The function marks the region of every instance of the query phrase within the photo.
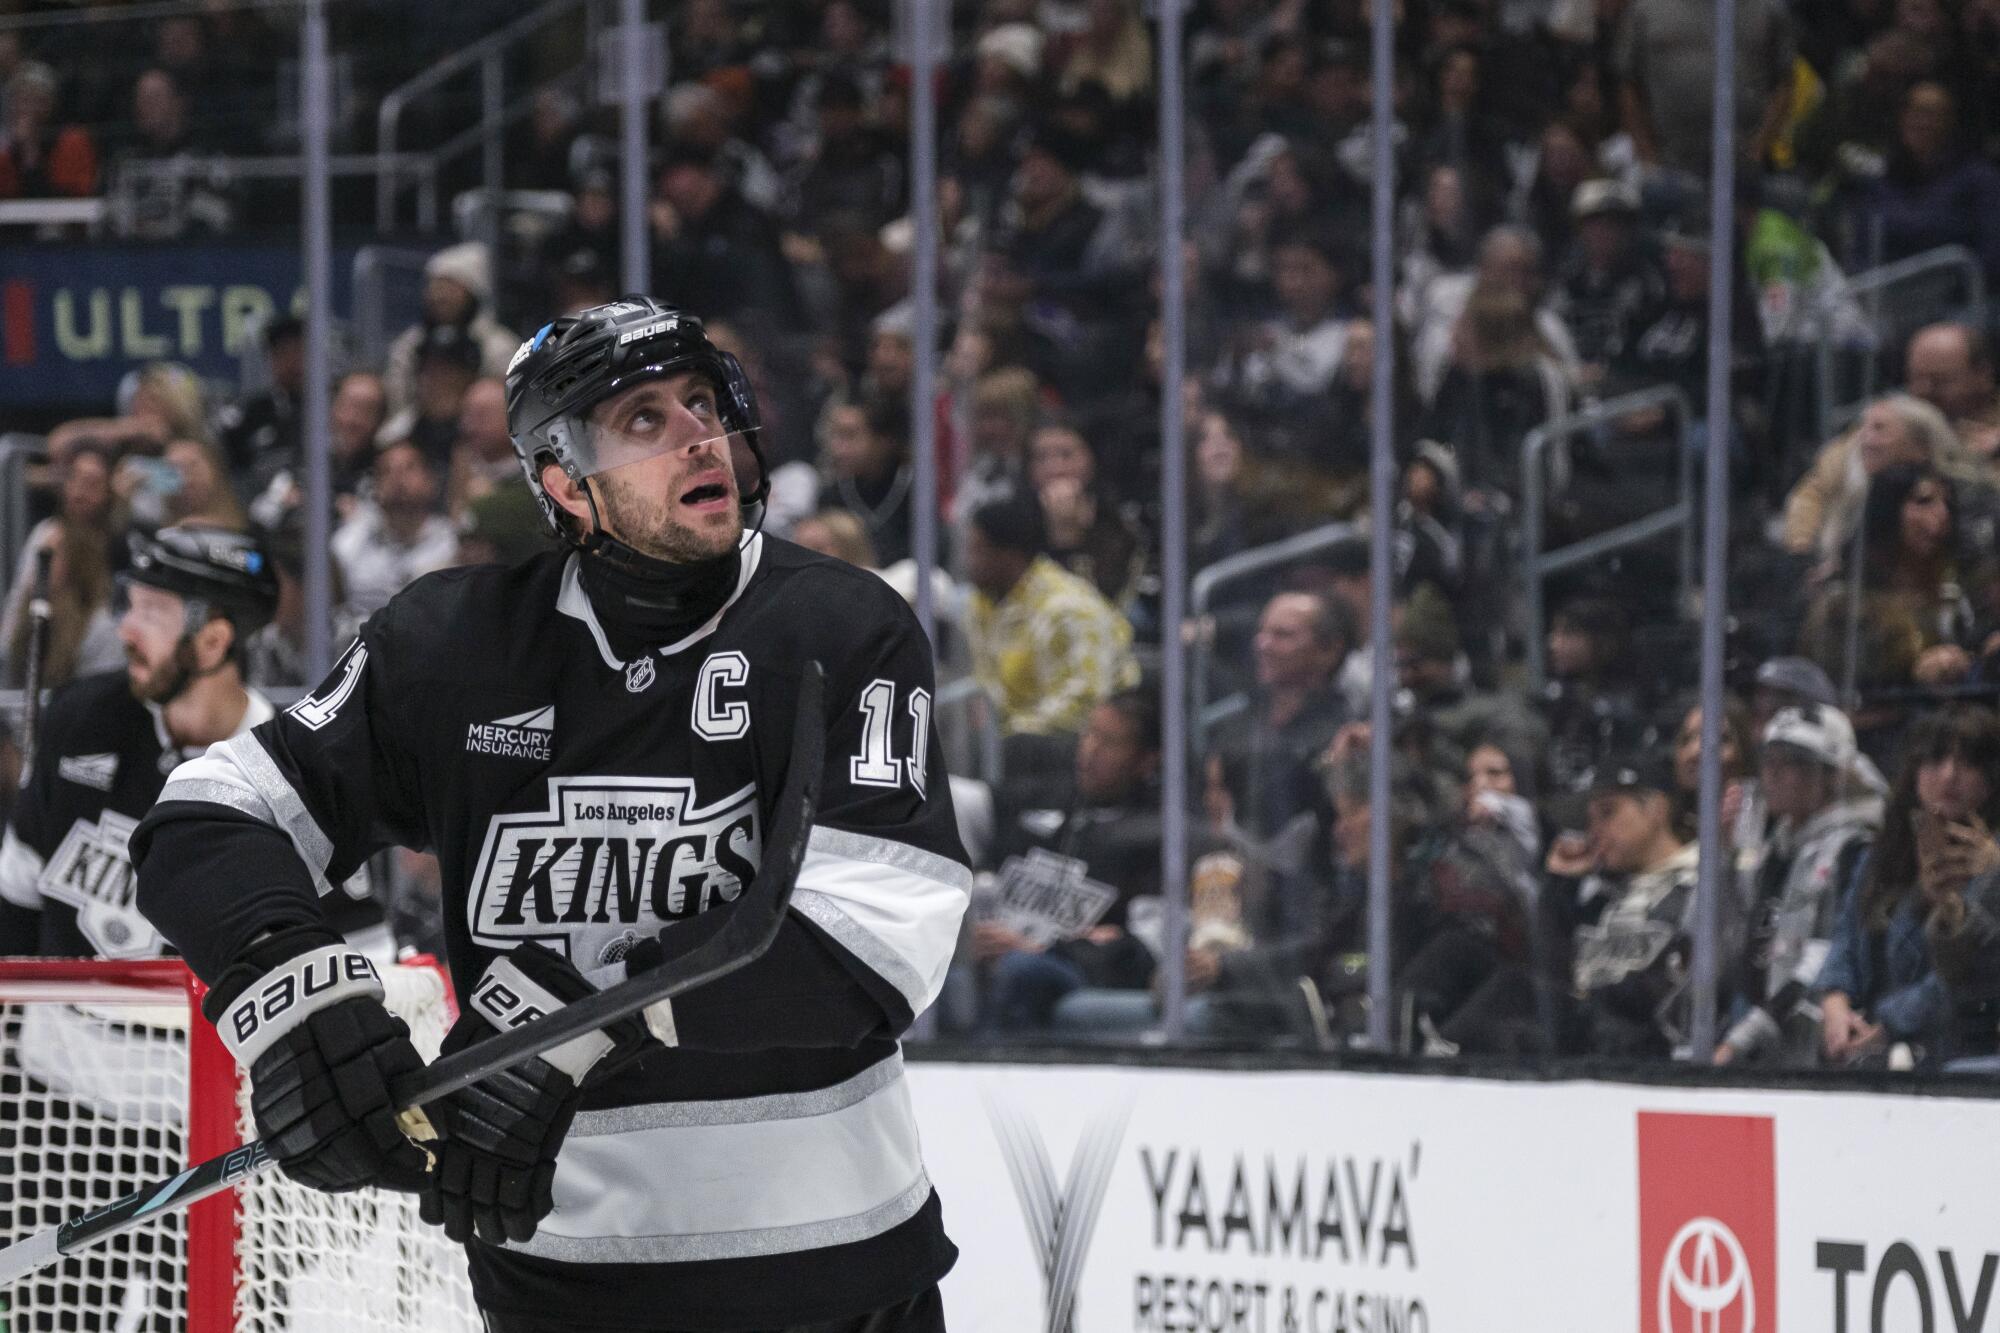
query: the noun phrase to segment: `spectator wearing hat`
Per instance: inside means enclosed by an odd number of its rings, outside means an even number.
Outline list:
[[[384,376],[392,416],[416,405],[420,392],[417,380],[421,353],[432,344],[431,333],[438,328],[452,328],[475,349],[470,373],[501,377],[522,339],[498,322],[493,312],[494,290],[490,255],[484,243],[468,241],[439,250],[425,262],[421,320],[400,334],[390,345]],[[456,416],[456,403],[445,416]]]
[[[330,546],[348,589],[347,607],[360,619],[381,609],[396,593],[419,576],[456,563],[458,540],[454,527],[438,510],[441,493],[440,473],[428,454],[412,440],[405,439],[381,447],[374,462],[372,494],[334,534]]]
[[[1882,824],[1884,789],[1866,786],[1856,766],[1860,758],[1851,724],[1840,710],[1824,703],[1783,707],[1764,728],[1759,756],[1761,790],[1771,824],[1760,851],[1737,1004],[1743,1010],[1713,1055],[1715,1064],[1760,1060],[1808,1068],[1815,1063],[1820,1031],[1818,1010],[1809,993],[1824,963],[1841,900]]]
[[[1781,709],[1815,705],[1838,709],[1839,698],[1831,679],[1819,665],[1806,658],[1795,656],[1779,656],[1763,662],[1756,671],[1751,703],[1753,722],[1761,735]]]
[[[1612,365],[1622,361],[1637,330],[1646,326],[1666,299],[1666,277],[1659,263],[1644,245],[1638,224],[1638,192],[1622,182],[1598,178],[1578,185],[1571,208],[1577,236],[1557,282],[1553,303],[1574,337],[1586,382],[1602,383]]]
[[[377,434],[377,447],[404,442],[414,443],[428,458],[433,469],[442,474],[448,468],[450,455],[458,435],[459,419],[467,392],[481,374],[482,354],[478,345],[463,326],[447,323],[428,326],[415,350],[414,397],[410,405],[389,418]]]
[[[56,123],[58,84],[54,70],[39,61],[24,61],[17,67],[5,87],[6,120],[0,127],[0,199],[90,196],[98,191],[97,147],[86,128]]]
[[[263,337],[269,386],[240,403],[224,407],[218,415],[217,434],[239,493],[248,495],[260,494],[280,471],[296,470],[300,462],[301,413],[306,364],[304,322],[297,317],[288,315],[272,320]]]
[[[693,145],[671,146],[657,176],[649,217],[653,248],[653,278],[657,289],[674,293],[677,303],[705,318],[729,318],[752,310],[794,325],[804,317],[792,269],[784,253],[776,221],[742,196],[713,152]]]
[[[1040,28],[1029,22],[998,23],[979,36],[974,48],[973,84],[977,96],[1005,98],[1018,102],[1031,101],[1041,77],[1046,38]]]
[[[1089,583],[1067,572],[1041,552],[1044,540],[1039,507],[1031,497],[1013,494],[987,502],[973,512],[965,535],[965,573],[973,589],[965,610],[965,628],[975,676],[997,710],[1004,734],[1078,734],[1093,707],[1115,690],[1138,684],[1138,667],[1130,652],[1131,626]]]
[[[1549,852],[1544,890],[1551,904],[1573,919],[1571,1042],[1584,1053],[1614,1057],[1666,1057],[1685,1039],[1690,1005],[1687,977],[1691,966],[1699,845],[1682,841],[1674,826],[1671,771],[1655,754],[1638,752],[1608,760],[1596,775],[1587,803],[1587,833],[1560,834]]]

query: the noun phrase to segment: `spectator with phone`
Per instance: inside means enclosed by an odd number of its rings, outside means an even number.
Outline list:
[[[1828,1064],[1849,1065],[1886,1061],[1893,1046],[1906,1045],[1932,1057],[1950,1054],[1950,995],[1935,966],[1925,924],[1935,916],[1945,926],[1965,913],[1964,891],[1976,877],[2000,865],[1992,831],[2000,825],[2000,716],[1985,708],[1958,707],[1924,719],[1911,732],[1902,769],[1891,792],[1881,835],[1842,905],[1827,960],[1815,984],[1821,1000],[1821,1053]]]

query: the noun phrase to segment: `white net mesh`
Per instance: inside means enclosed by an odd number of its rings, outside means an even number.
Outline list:
[[[189,1099],[183,1008],[106,1007],[37,1003],[5,1006],[0,1022],[0,1244],[59,1225],[74,1214],[106,1204],[182,1168],[182,1137]],[[159,1226],[116,1238],[0,1292],[0,1325],[10,1333],[51,1333],[55,1330],[163,1330],[183,1327],[187,1305],[183,1215],[176,1214]]]
[[[49,1227],[176,1172],[186,1165],[183,1142],[191,1096],[235,1104],[240,1134],[254,1136],[245,1087],[190,1089],[186,1045],[187,1008],[117,993],[114,983],[71,985],[60,999],[22,999],[31,985],[0,980],[0,1245]],[[192,1308],[231,1309],[234,1330],[479,1330],[460,1248],[419,1220],[415,1197],[367,1191],[341,1195],[319,1195],[270,1170],[241,1188],[234,1301],[196,1300]],[[189,1295],[182,1214],[116,1239],[0,1292],[0,1333],[105,1330],[109,1333],[175,1333],[188,1328]],[[415,1043],[426,1058],[434,1057],[450,1020],[440,973],[428,968],[385,968],[390,1007],[409,1021]]]
[[[239,1278],[235,1304],[237,1330],[308,1333],[355,1330],[479,1330],[481,1326],[467,1285],[465,1253],[440,1230],[421,1223],[416,1196],[372,1191],[330,1196],[298,1186],[276,1171],[266,1171],[238,1190],[243,1209],[238,1251]],[[426,968],[385,969],[390,1007],[411,1026],[413,1042],[427,1061],[435,1057],[449,1024],[441,974]],[[239,1101],[239,1125],[246,1139],[254,1135],[246,1083]]]

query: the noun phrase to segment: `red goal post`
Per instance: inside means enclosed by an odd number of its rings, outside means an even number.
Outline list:
[[[181,1168],[225,1153],[253,1136],[245,1087],[232,1058],[198,1008],[204,988],[179,959],[126,961],[0,958],[0,1191],[0,1244],[54,1224]],[[304,1189],[271,1171],[198,1205],[151,1236],[123,1238],[0,1292],[0,1325],[15,1333],[92,1324],[134,1311],[162,1311],[189,1333],[228,1333],[264,1329],[479,1329],[459,1248],[417,1219],[414,1197],[373,1191],[331,1196]],[[408,1021],[420,1052],[432,1058],[455,1013],[443,969],[423,958],[383,970],[391,1008]]]

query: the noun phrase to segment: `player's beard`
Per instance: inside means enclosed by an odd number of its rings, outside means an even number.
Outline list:
[[[699,563],[725,555],[739,544],[743,529],[741,502],[732,492],[728,524],[698,528],[677,519],[673,512],[673,502],[652,492],[633,487],[610,471],[597,477],[599,516],[610,535],[646,556],[677,564]]]
[[[128,683],[135,698],[144,703],[164,705],[179,697],[196,677],[197,673],[192,642],[183,637],[175,646],[170,657],[157,666],[145,665],[135,661],[132,653],[128,650]],[[135,679],[131,670],[133,665],[142,665],[143,674]]]

